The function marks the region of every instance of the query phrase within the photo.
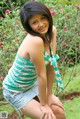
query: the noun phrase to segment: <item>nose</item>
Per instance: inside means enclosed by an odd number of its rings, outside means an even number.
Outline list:
[[[41,21],[40,20],[38,26],[41,27],[43,26],[43,22]]]

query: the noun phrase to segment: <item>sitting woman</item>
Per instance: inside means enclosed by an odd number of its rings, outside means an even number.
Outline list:
[[[22,25],[26,31],[27,35],[21,44],[16,55],[14,62],[3,82],[3,94],[5,99],[17,110],[23,114],[33,119],[66,119],[65,113],[63,105],[59,99],[59,98],[54,95],[52,91],[54,82],[54,78],[55,74],[57,76],[56,72],[58,72],[58,75],[60,76],[57,66],[56,59],[57,61],[56,48],[56,29],[57,28],[53,27],[53,22],[51,14],[48,8],[43,4],[39,2],[35,1],[26,3],[21,7],[20,12],[20,17]],[[63,86],[61,83],[61,87],[63,90]],[[62,84],[62,82],[59,77],[59,80]]]

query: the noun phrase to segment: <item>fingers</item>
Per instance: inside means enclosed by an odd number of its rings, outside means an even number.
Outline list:
[[[44,105],[46,106],[41,106],[40,108],[43,113],[42,119],[56,119],[55,115],[54,115],[52,110],[51,109],[48,105]]]
[[[51,119],[56,119],[55,115],[53,113],[51,116]]]
[[[47,112],[45,115],[45,118],[43,119],[48,119],[49,118],[50,119],[48,116]]]
[[[44,113],[41,119],[45,119],[45,117],[46,113]]]
[[[43,119],[56,119],[56,118],[53,114],[45,113],[45,115]]]

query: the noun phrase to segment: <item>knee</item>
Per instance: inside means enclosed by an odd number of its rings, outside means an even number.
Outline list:
[[[66,117],[64,109],[61,108],[57,106],[52,105],[54,106],[51,106],[51,108],[53,112],[57,118],[58,119],[66,119]]]
[[[58,115],[61,117],[58,119],[66,119],[65,111],[63,109],[59,108],[58,111]]]

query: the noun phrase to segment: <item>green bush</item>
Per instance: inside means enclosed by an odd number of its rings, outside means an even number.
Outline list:
[[[13,10],[17,8],[18,6],[20,9],[20,5],[21,6],[26,2],[31,1],[33,0],[0,0],[0,16],[6,17],[5,16],[5,11],[6,9]]]
[[[0,27],[0,35],[1,33],[0,42],[0,67],[1,65],[0,70],[1,77],[3,77],[7,74],[6,73],[8,70],[12,65],[13,60],[14,60],[15,55],[20,44],[24,38],[26,34],[21,25],[19,18],[19,10],[14,11],[16,10],[12,11],[8,12],[10,13],[7,12],[5,15],[5,18],[4,19],[0,19],[2,21],[0,21],[2,25]]]
[[[80,11],[80,6],[78,5],[65,5],[67,4],[61,5],[56,5],[50,4],[49,8],[51,11],[53,18],[53,22],[57,29],[57,52],[59,55],[60,56],[60,60],[59,60],[62,66],[66,65],[71,66],[79,62],[80,50],[80,31],[79,33],[80,25],[79,15]],[[1,74],[1,77],[4,77],[6,73],[6,72],[10,67],[11,62],[14,58],[14,56],[19,46],[26,34],[21,25],[19,17],[19,11],[18,9],[12,11],[6,10],[5,17],[6,18],[0,18],[1,27],[0,32],[1,36],[0,41],[0,53],[1,61],[0,59],[1,66],[0,70]],[[51,5],[51,9],[50,7]]]
[[[52,10],[53,18],[54,25],[57,27],[57,51],[60,57],[60,64],[62,61],[62,66],[66,65],[70,66],[74,66],[75,64],[79,63],[80,59],[79,61],[80,57],[80,31],[79,33],[80,27],[80,6],[78,5],[56,5],[58,6],[53,5],[51,9]]]

